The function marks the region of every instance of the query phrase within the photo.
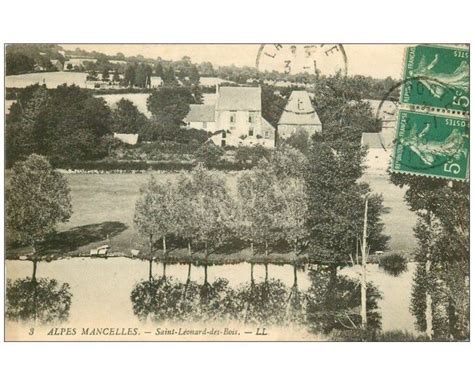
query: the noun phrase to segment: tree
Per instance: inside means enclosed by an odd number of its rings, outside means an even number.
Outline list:
[[[176,230],[175,223],[175,212],[173,196],[176,190],[170,182],[158,183],[152,175],[149,180],[140,190],[141,194],[135,205],[135,211],[134,222],[140,235],[148,240],[150,255],[149,254],[150,270],[149,277],[152,278],[152,266],[154,246],[158,238],[162,238],[163,255],[167,255],[166,236],[172,233]]]
[[[190,175],[180,174],[176,185],[177,191],[176,189],[175,217],[176,235],[186,240],[188,248],[188,256],[192,256],[192,242],[198,235],[200,226],[193,208],[194,201],[193,200],[195,196],[193,183]]]
[[[136,71],[137,65],[135,64],[131,64],[133,65],[128,65],[126,69],[124,74],[123,85],[133,88],[135,86],[136,82]]]
[[[171,130],[177,130],[184,124],[183,120],[190,110],[189,105],[193,103],[194,100],[190,90],[184,87],[166,87],[166,86],[153,91],[147,100],[147,108],[152,113],[154,121]]]
[[[110,76],[109,69],[108,67],[104,67],[102,74],[102,80],[104,81],[108,81]]]
[[[191,173],[189,188],[189,194],[192,194],[190,201],[193,213],[192,217],[195,222],[194,226],[195,230],[195,240],[204,244],[205,257],[207,258],[210,253],[212,248],[216,248],[225,241],[230,234],[235,218],[235,207],[227,189],[225,180],[217,173],[209,171],[199,164]]]
[[[287,102],[285,98],[273,87],[269,86],[262,86],[262,115],[272,126],[276,128]]]
[[[308,208],[307,192],[304,180],[300,178],[287,177],[289,178],[278,179],[275,183],[276,197],[278,206],[276,210],[276,224],[281,235],[291,247],[296,261],[299,254],[307,247],[308,233],[306,221]]]
[[[347,79],[339,76],[325,79],[325,88],[321,91],[317,90],[316,103],[321,117],[323,130],[322,134],[315,134],[309,150],[309,162],[306,177],[309,201],[308,216],[308,226],[310,237],[310,251],[319,260],[333,265],[336,271],[338,264],[349,263],[356,253],[363,228],[364,198],[370,193],[370,187],[360,181],[365,168],[364,163],[366,152],[360,145],[361,134],[365,129],[364,124],[372,115],[367,106],[357,95],[348,95]],[[369,199],[368,212],[368,225],[369,245],[372,250],[382,250],[388,239],[381,234],[383,226],[380,219],[383,208],[381,196],[372,195]]]
[[[163,68],[161,63],[160,62],[156,64],[155,70],[155,74],[156,76],[161,77],[162,80],[164,80],[164,73]]]
[[[463,340],[469,337],[469,212],[469,183],[453,182],[436,178],[407,176],[398,174],[391,174],[391,181],[401,187],[406,187],[405,199],[411,210],[417,214],[418,222],[415,228],[415,235],[419,244],[414,255],[417,265],[411,299],[411,310],[415,317],[417,328],[426,333],[428,337]]]
[[[34,59],[24,54],[18,53],[9,53],[7,50],[6,56],[6,60],[5,58],[6,63],[5,67],[6,75],[13,75],[25,73],[30,72],[34,70],[35,63]]]
[[[275,216],[278,206],[274,189],[274,177],[266,166],[258,166],[250,171],[244,172],[239,176],[237,181],[238,199],[238,227],[239,235],[250,243],[253,256],[254,252],[254,244],[264,245],[265,249],[265,255],[268,256],[270,244],[277,238],[277,225]]]
[[[116,69],[113,74],[113,81],[116,82],[120,82],[121,78],[120,79],[120,74],[118,70],[119,69]]]
[[[55,229],[57,224],[67,222],[71,216],[72,212],[70,189],[66,178],[60,173],[53,169],[45,157],[33,154],[26,161],[17,163],[13,166],[11,175],[6,188],[6,223],[8,234],[15,240],[23,244],[27,244],[32,247],[34,268],[33,269],[33,280],[36,274],[38,244],[45,240]]]
[[[142,129],[146,124],[147,120],[146,116],[140,112],[136,106],[129,100],[122,98],[117,104],[116,109],[112,111],[112,131],[118,133],[122,133],[133,134],[140,133]]]

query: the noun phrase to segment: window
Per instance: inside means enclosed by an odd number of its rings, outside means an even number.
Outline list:
[[[203,122],[202,124],[202,128],[205,129],[207,128],[207,122]]]
[[[248,122],[250,123],[254,123],[254,118],[253,113],[249,113]]]
[[[230,115],[230,122],[231,124],[236,122],[236,114],[235,112],[231,112]]]
[[[224,139],[222,140],[221,141],[221,147],[225,147],[226,145],[226,140]]]
[[[253,136],[254,135],[254,131],[253,127],[250,127],[248,133],[249,136]]]
[[[223,139],[226,138],[226,131],[223,131],[222,133],[222,137]]]
[[[270,138],[270,132],[267,130],[265,130],[264,136],[266,139]]]

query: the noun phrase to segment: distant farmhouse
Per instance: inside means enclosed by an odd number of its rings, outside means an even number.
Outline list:
[[[150,79],[150,87],[153,88],[157,88],[163,86],[164,83],[161,77],[159,76],[151,76]]]
[[[268,148],[275,148],[275,130],[261,115],[261,87],[217,87],[216,100],[215,105],[190,105],[190,111],[184,120],[188,128],[202,129],[213,133],[211,139],[214,144],[221,146],[249,146],[258,144]]]
[[[278,123],[278,139],[284,139],[300,131],[305,131],[310,137],[317,132],[322,132],[322,125],[317,113],[314,109],[307,91],[293,91],[291,94],[287,104],[285,107]]]

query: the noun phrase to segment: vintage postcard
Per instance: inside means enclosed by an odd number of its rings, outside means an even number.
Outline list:
[[[468,341],[470,337],[469,211],[470,49],[466,44],[208,44],[35,44],[13,43],[5,44],[5,309],[5,341]]]

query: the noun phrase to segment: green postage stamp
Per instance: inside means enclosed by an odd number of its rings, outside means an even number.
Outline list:
[[[404,81],[399,102],[419,106],[425,106],[447,110],[459,114],[469,112],[469,52],[468,48],[444,47],[432,45],[418,45],[407,49],[404,66],[403,79]]]
[[[469,119],[455,118],[445,115],[438,115],[400,110],[397,129],[397,141],[392,166],[392,170],[396,172],[452,179],[465,180],[468,175],[469,147]]]

